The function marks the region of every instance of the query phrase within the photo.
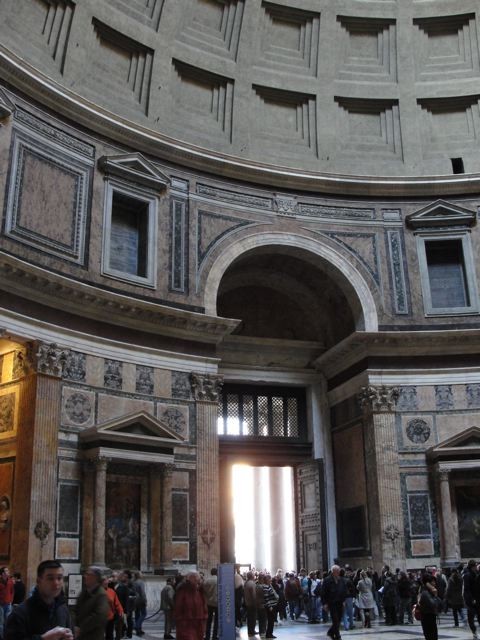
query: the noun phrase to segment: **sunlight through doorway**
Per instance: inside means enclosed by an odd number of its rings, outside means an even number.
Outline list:
[[[243,464],[237,464],[232,467],[233,509],[235,532],[235,561],[242,565],[250,564],[259,570],[266,569],[274,573],[277,569],[290,570],[296,566],[293,467],[255,467]]]

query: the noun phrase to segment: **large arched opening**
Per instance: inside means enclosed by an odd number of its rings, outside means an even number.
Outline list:
[[[216,280],[216,298],[210,300],[218,315],[241,320],[234,334],[225,339],[218,349],[225,381],[219,418],[222,536],[222,559],[274,570],[295,565],[319,568],[331,560],[335,527],[327,524],[326,511],[334,509],[330,438],[327,413],[319,411],[318,406],[326,406],[325,391],[314,366],[315,359],[359,329],[377,327],[376,311],[370,290],[358,271],[333,250],[309,239],[288,238],[277,233],[274,237],[244,240],[215,261],[207,281],[210,292]]]

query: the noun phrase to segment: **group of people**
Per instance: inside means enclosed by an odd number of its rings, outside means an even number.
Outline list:
[[[374,618],[384,618],[385,625],[414,624],[414,610],[420,620],[425,640],[438,640],[438,616],[451,610],[455,627],[468,622],[474,640],[478,639],[476,621],[480,624],[480,564],[471,559],[467,565],[447,570],[432,568],[421,571],[409,572],[384,566],[379,573],[370,568],[354,570],[348,565],[341,567],[335,563],[328,572],[301,570],[297,573],[279,570],[273,576],[267,571],[248,571],[242,576],[238,570],[235,575],[235,617],[238,628],[246,621],[249,637],[274,638],[274,626],[287,620],[329,624],[326,634],[333,640],[341,640],[341,629],[350,630],[359,625],[369,629]],[[218,603],[216,569],[212,569],[210,577],[194,572],[168,580],[161,597],[161,607],[165,614],[165,638],[172,638],[172,629],[175,624],[177,640],[216,640],[218,631]],[[463,616],[466,607],[467,619]]]
[[[297,573],[279,571],[273,576],[267,571],[247,571],[243,576],[237,569],[234,578],[235,625],[240,628],[246,621],[249,637],[275,638],[273,626],[289,619],[329,623],[327,634],[332,640],[341,640],[340,629],[349,630],[359,623],[368,629],[375,617],[384,617],[386,625],[414,623],[412,612],[420,619],[425,640],[438,640],[437,620],[440,613],[451,609],[455,626],[468,623],[474,640],[478,640],[476,622],[480,625],[480,563],[470,559],[466,567],[462,565],[450,570],[428,570],[417,572],[392,571],[385,565],[379,574],[370,568],[355,571],[347,564],[344,568],[335,563],[328,572],[301,570]],[[124,571],[105,576],[99,567],[91,566],[84,573],[84,586],[71,613],[64,596],[64,569],[58,560],[46,560],[38,565],[36,585],[26,600],[25,586],[18,573],[11,577],[7,566],[0,568],[0,639],[5,640],[19,640],[40,637],[44,640],[117,640],[132,637],[134,629],[138,636],[142,636],[147,604],[145,585],[139,572]],[[164,639],[172,639],[175,628],[176,640],[218,640],[218,592],[217,569],[213,567],[208,577],[195,571],[169,578],[161,592],[160,608],[165,616]]]
[[[20,579],[23,591],[9,575],[8,567],[0,568],[0,607],[1,613],[0,636],[1,640],[21,640],[35,638],[46,640],[114,640],[114,632],[116,640],[126,637],[132,638],[134,626],[138,636],[144,635],[142,625],[146,615],[147,602],[144,583],[139,572],[134,576],[129,570],[106,577],[100,567],[90,566],[84,573],[84,586],[71,613],[64,596],[64,571],[61,563],[56,560],[47,560],[40,563],[37,570],[36,584],[30,596],[25,600],[25,587]]]

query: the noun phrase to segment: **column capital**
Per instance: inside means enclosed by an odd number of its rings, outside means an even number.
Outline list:
[[[176,467],[172,464],[163,464],[161,467],[161,472],[164,479],[171,479],[173,475],[173,473]]]
[[[399,389],[395,387],[389,387],[385,385],[376,386],[370,385],[369,386],[363,387],[357,397],[359,403],[364,413],[389,413],[394,412],[397,400],[399,396]]]
[[[435,472],[436,476],[440,482],[449,482],[449,481],[451,470],[450,468],[440,467],[442,468],[437,468]]]
[[[66,359],[66,351],[62,349],[55,343],[48,344],[44,343],[38,343],[38,349],[36,354],[37,362],[37,372],[48,375],[60,378],[63,373],[63,369]]]
[[[193,393],[195,400],[198,401],[210,402],[215,403],[219,401],[221,389],[223,385],[223,377],[218,375],[195,373],[191,373],[190,379]]]

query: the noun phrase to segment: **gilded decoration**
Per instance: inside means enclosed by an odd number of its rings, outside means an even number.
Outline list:
[[[18,421],[19,387],[18,385],[10,385],[0,389],[0,439],[6,438],[14,436],[17,430]]]

